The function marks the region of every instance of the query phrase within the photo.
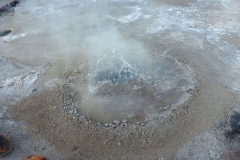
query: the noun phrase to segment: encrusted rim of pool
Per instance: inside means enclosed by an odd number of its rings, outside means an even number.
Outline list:
[[[143,119],[134,117],[118,116],[122,118],[118,118],[114,116],[109,116],[112,117],[110,121],[106,120],[102,121],[97,117],[93,114],[92,115],[79,111],[79,106],[84,105],[80,102],[74,100],[77,93],[82,94],[77,91],[72,85],[74,82],[67,81],[64,85],[65,95],[63,100],[64,106],[63,106],[66,111],[74,115],[79,121],[88,123],[92,123],[98,126],[109,127],[114,128],[127,125],[127,123],[133,125],[135,124],[140,125],[144,125],[154,121],[158,117],[165,117],[169,115],[172,111],[180,106],[190,98],[191,94],[187,91],[195,89],[196,80],[195,74],[191,68],[187,65],[182,64],[175,58],[171,56],[167,56],[168,60],[170,59],[174,62],[172,67],[178,70],[180,69],[178,82],[174,88],[166,91],[166,93],[158,93],[161,94],[165,94],[166,98],[161,97],[167,100],[162,101],[162,105],[158,106],[161,102],[157,100],[155,94],[150,95],[150,100],[154,99],[159,102],[152,104],[157,107],[154,108],[155,112],[151,111],[148,113],[144,113]],[[157,78],[149,80],[149,79],[137,81],[146,71],[142,72],[133,73],[133,77],[129,72],[124,73],[123,79],[118,79],[121,77],[115,75],[116,73],[120,74],[122,73],[118,71],[112,72],[107,70],[104,72],[95,72],[95,74],[91,75],[92,83],[93,87],[97,87],[97,90],[92,93],[88,93],[93,96],[90,100],[95,98],[99,99],[99,98],[106,101],[113,102],[114,97],[108,94],[102,87],[109,88],[110,92],[115,91],[119,86],[126,89],[117,93],[113,93],[113,95],[126,96],[130,94],[124,94],[124,91],[127,89],[129,93],[135,92],[132,94],[127,98],[135,97],[138,95],[134,89],[134,84],[139,85],[143,84],[145,87],[146,85],[153,90],[154,90],[155,79]],[[144,94],[148,95],[147,102],[148,100],[150,91],[145,89],[147,92],[142,93],[139,98],[144,97]],[[163,65],[163,70],[169,65],[167,61],[167,64]],[[150,110],[145,106],[143,110]],[[159,64],[155,64],[150,67],[155,67]],[[167,105],[167,101],[171,102],[172,103]],[[150,103],[146,106],[152,106]],[[133,104],[141,104],[137,102]],[[185,74],[181,75],[183,71]],[[172,99],[166,97],[173,97]],[[131,86],[129,90],[129,85]],[[137,112],[139,109],[137,107]],[[165,74],[169,74],[168,72]],[[137,114],[141,114],[140,112]],[[175,75],[174,73],[171,74]]]

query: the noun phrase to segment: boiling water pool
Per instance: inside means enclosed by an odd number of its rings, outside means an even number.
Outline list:
[[[95,70],[90,74],[86,78],[85,82],[79,79],[75,79],[71,84],[71,88],[79,93],[73,98],[75,102],[79,102],[78,107],[80,113],[92,117],[96,120],[102,122],[107,122],[115,120],[127,119],[134,121],[143,121],[147,119],[151,120],[159,116],[160,114],[169,109],[173,109],[178,106],[188,98],[187,90],[193,87],[193,74],[191,70],[177,62],[174,58],[163,56],[156,56],[151,59],[146,59],[139,65],[139,55],[136,53],[131,53],[127,52],[127,58],[121,57],[123,51],[119,51],[120,54],[104,56],[96,62],[94,66]],[[130,61],[127,60],[128,54],[132,55]]]

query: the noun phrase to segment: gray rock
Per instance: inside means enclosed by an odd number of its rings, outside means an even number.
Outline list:
[[[83,122],[85,120],[85,116],[79,116],[79,121]]]
[[[76,105],[74,106],[79,106],[81,104],[78,102],[74,104]]]
[[[110,125],[107,123],[105,123],[104,126],[107,127]]]
[[[72,104],[71,103],[69,99],[66,103],[68,105]]]
[[[113,123],[115,124],[119,124],[120,122],[121,121],[114,120]]]
[[[165,109],[163,110],[167,110],[169,107],[170,106],[167,106],[163,108]]]
[[[123,119],[122,122],[122,123],[126,123],[128,120],[127,119]]]
[[[121,126],[123,127],[127,126],[127,123],[122,123]]]
[[[80,74],[82,72],[78,69],[75,69],[73,72],[76,74]]]
[[[75,91],[73,92],[71,92],[71,96],[73,96],[77,95],[77,92]]]
[[[76,114],[77,114],[77,110],[75,109],[73,109],[73,113]]]
[[[35,88],[31,91],[33,92],[37,91],[37,88]],[[0,88],[1,88],[1,87],[0,86]]]

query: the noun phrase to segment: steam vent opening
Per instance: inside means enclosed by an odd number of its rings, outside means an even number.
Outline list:
[[[73,102],[80,104],[76,107],[80,114],[87,116],[96,121],[103,123],[109,123],[115,120],[121,121],[121,120],[126,119],[131,123],[151,121],[160,116],[164,116],[168,112],[182,104],[188,97],[187,90],[193,88],[193,74],[191,70],[185,66],[181,65],[177,60],[169,56],[159,55],[149,59],[146,53],[139,54],[134,52],[123,51],[119,51],[114,51],[115,54],[106,54],[102,57],[96,59],[95,64],[92,70],[88,75],[88,83],[84,85],[80,83],[72,86],[71,88],[79,93],[78,95],[74,97]]]

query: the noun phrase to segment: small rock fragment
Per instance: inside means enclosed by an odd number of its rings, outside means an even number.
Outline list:
[[[74,106],[79,106],[81,104],[78,102],[74,104],[76,105]]]
[[[121,146],[121,143],[119,142],[116,144],[119,146]]]
[[[10,6],[12,7],[16,7],[16,4],[20,3],[19,2],[19,0],[12,0],[14,1],[10,2]]]
[[[113,123],[115,124],[119,124],[120,122],[121,121],[114,120]]]
[[[65,103],[68,105],[72,104],[71,103],[69,100]]]
[[[77,110],[75,109],[73,109],[73,113],[76,114],[77,114]]]
[[[9,153],[12,149],[12,144],[10,139],[4,135],[0,133],[0,157],[1,157]]]
[[[107,127],[110,125],[107,123],[105,123],[104,126]]]
[[[169,107],[170,106],[167,106],[163,108],[165,109],[163,110],[167,110]]]
[[[78,69],[75,69],[74,72],[76,74],[80,74],[82,72]]]
[[[127,126],[127,123],[122,123],[122,126]]]
[[[13,31],[10,29],[6,29],[4,30],[0,30],[0,37],[6,36],[7,35],[11,32]],[[0,14],[1,12],[3,8],[4,7],[0,8]],[[6,4],[5,7],[7,7]],[[7,12],[7,9],[6,10]],[[4,11],[3,10],[3,12],[4,12]]]
[[[36,88],[35,88],[31,91],[34,92],[38,89]]]
[[[46,160],[46,157],[44,156],[37,156],[31,155],[26,158],[23,160]]]
[[[79,121],[81,122],[85,120],[85,116],[79,116]]]
[[[122,122],[122,123],[126,123],[127,121],[127,119],[123,119]]]
[[[77,95],[77,92],[75,91],[73,92],[71,92],[71,96],[73,96]]]

